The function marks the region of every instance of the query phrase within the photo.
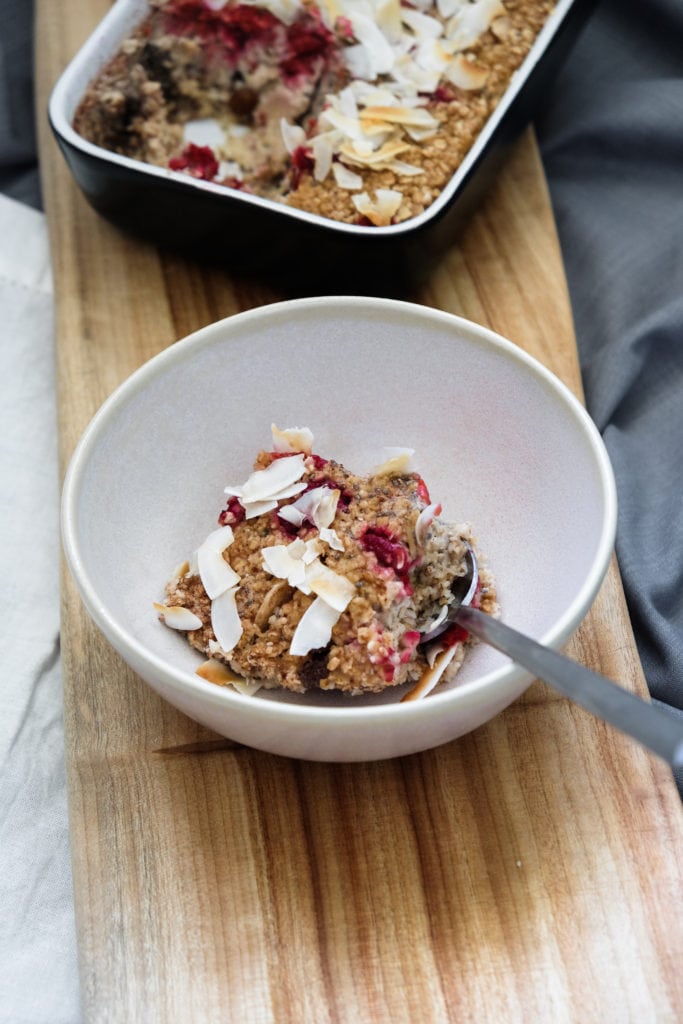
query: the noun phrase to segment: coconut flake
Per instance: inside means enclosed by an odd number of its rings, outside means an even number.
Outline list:
[[[220,648],[224,654],[229,654],[239,641],[243,631],[236,604],[236,596],[237,586],[223,592],[211,602],[211,622],[213,631]]]
[[[445,76],[454,86],[466,91],[473,91],[483,88],[487,80],[489,73],[488,69],[468,59],[464,55],[458,54],[446,69]]]
[[[319,532],[319,537],[333,549],[340,551],[344,551],[344,545],[335,530],[331,528],[321,528]]]
[[[337,185],[341,188],[346,189],[351,191],[361,189],[363,185],[363,180],[361,176],[352,171],[339,161],[335,161],[332,165],[333,176]]]
[[[396,447],[388,446],[383,448],[386,457],[384,461],[373,470],[373,474],[379,476],[400,476],[412,472],[412,456],[416,453],[414,449],[406,447]]]
[[[345,577],[328,568],[328,567],[318,559],[306,568],[306,583],[312,592],[323,598],[333,608],[340,613],[346,609],[356,592],[353,583]]]
[[[207,146],[216,149],[225,143],[224,131],[218,122],[212,118],[189,120],[183,125],[183,140],[185,144],[193,144],[200,147]]]
[[[323,648],[330,642],[332,630],[339,618],[341,613],[331,606],[321,597],[317,596],[309,606],[300,620],[291,641],[289,653],[296,656],[302,656],[307,654],[312,650]]]
[[[239,582],[239,577],[222,555],[234,538],[233,532],[230,526],[226,525],[217,529],[210,534],[199,548],[197,552],[197,559],[199,574],[206,593],[212,599],[216,597]]]
[[[165,624],[171,628],[181,631],[188,631],[200,629],[203,624],[201,619],[195,614],[187,608],[180,606],[168,606],[154,602],[153,606]]]
[[[291,551],[291,545],[272,545],[262,549],[262,563],[265,570],[272,575],[280,579],[286,580],[291,586],[301,589],[305,585],[306,567],[301,557],[296,551]]]
[[[506,11],[500,0],[476,0],[470,3],[459,4],[453,16],[446,25],[446,37],[454,42],[458,49],[463,50],[474,45],[482,34],[486,31],[495,18],[505,15]],[[437,4],[443,15],[449,17],[442,9],[445,0],[437,0]]]
[[[235,486],[229,485],[224,488],[224,493],[239,498],[242,504],[275,499],[283,496],[282,492],[299,481],[305,470],[303,453],[297,454],[273,460],[266,468],[253,471],[243,486]]]
[[[271,427],[271,433],[274,450],[278,453],[287,452],[311,454],[314,438],[312,431],[306,427],[295,427],[280,429],[272,422]]]
[[[169,584],[175,584],[182,578],[189,574],[190,570],[190,561],[185,560],[174,568],[171,573],[168,580]]]
[[[329,527],[335,518],[340,493],[339,489],[334,489],[321,485],[306,492],[294,502],[280,508],[278,514],[282,518],[298,527],[307,520],[319,529]]]
[[[439,652],[432,667],[426,670],[415,687],[402,697],[402,702],[406,702],[421,699],[434,689],[437,684],[456,653],[457,645],[453,645]]]
[[[369,195],[365,192],[352,197],[352,201],[360,214],[366,217],[376,226],[386,226],[391,223],[393,216],[397,213],[403,198],[402,193],[396,190],[378,188],[375,192],[375,200],[371,200]]]
[[[216,685],[223,686],[231,686],[239,692],[247,696],[251,696],[259,690],[262,686],[261,682],[248,680],[238,675],[222,662],[215,659],[209,659],[200,665],[196,670],[196,674],[202,678]]]
[[[362,49],[367,71],[361,77],[374,78],[378,75],[390,72],[394,62],[394,52],[389,42],[379,26],[369,17],[356,11],[347,10],[346,14],[351,24],[354,35]],[[344,54],[348,60],[349,51],[357,48],[351,46]]]
[[[433,503],[428,505],[420,512],[415,525],[415,535],[417,543],[419,547],[424,547],[426,543],[428,531],[435,517],[441,514],[442,510],[442,503]]]

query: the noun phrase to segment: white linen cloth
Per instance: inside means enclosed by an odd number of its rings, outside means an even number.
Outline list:
[[[59,645],[59,540],[52,284],[45,216],[0,194],[0,498],[3,561],[0,612],[2,627],[2,713],[0,717],[0,986],[0,1023],[5,1024],[72,1024],[79,1020],[78,980],[66,796]]]

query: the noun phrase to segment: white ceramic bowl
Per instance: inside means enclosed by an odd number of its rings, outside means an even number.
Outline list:
[[[173,345],[135,372],[104,404],[87,429],[73,457],[64,485],[62,529],[66,558],[87,609],[101,631],[134,670],[172,704],[216,732],[259,749],[299,758],[346,761],[386,758],[434,747],[476,728],[506,707],[531,682],[528,674],[482,644],[471,653],[454,683],[417,702],[398,703],[395,690],[379,697],[348,698],[316,692],[303,696],[262,690],[251,698],[201,680],[193,671],[202,659],[180,635],[160,624],[151,603],[161,598],[168,574],[215,526],[226,483],[247,477],[256,451],[270,444],[270,424],[311,427],[316,450],[360,471],[378,462],[382,445],[405,445],[416,449],[415,463],[448,519],[470,521],[497,580],[504,621],[546,644],[561,648],[588,611],[606,571],[615,536],[616,500],[612,470],[600,436],[585,410],[558,379],[512,343],[468,321],[409,303],[380,299],[338,297],[296,300],[267,306],[217,322]]]

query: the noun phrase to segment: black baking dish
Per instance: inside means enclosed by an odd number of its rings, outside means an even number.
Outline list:
[[[75,179],[92,206],[113,223],[138,236],[191,257],[217,261],[231,271],[263,277],[294,293],[348,290],[369,294],[402,294],[420,284],[446,247],[454,242],[460,226],[500,166],[505,150],[531,119],[596,0],[560,0],[478,138],[437,200],[426,211],[402,223],[379,228],[335,221],[270,200],[122,156],[88,142],[71,127],[75,110],[88,86],[147,10],[146,0],[118,0],[62,74],[49,99],[49,121]]]

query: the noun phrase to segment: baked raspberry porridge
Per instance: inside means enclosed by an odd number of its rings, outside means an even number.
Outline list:
[[[316,688],[356,695],[419,682],[421,692],[455,676],[473,639],[459,626],[452,627],[429,645],[420,645],[421,635],[446,612],[452,578],[464,574],[466,545],[477,546],[468,525],[449,523],[441,518],[441,504],[432,501],[422,476],[411,469],[411,449],[389,449],[383,462],[367,475],[356,475],[339,463],[314,453],[312,433],[306,428],[279,429],[272,426],[272,450],[259,452],[252,473],[243,485],[226,487],[227,502],[214,528],[192,556],[171,575],[163,602],[153,605],[163,623],[180,631],[207,660],[196,670],[206,680],[251,694],[261,687],[281,688],[300,693]],[[489,613],[498,614],[494,582],[484,562],[480,563],[480,585],[472,603]]]
[[[406,221],[428,208],[451,178],[498,103],[554,7],[555,0],[217,0],[150,0],[148,15],[126,39],[89,88],[75,112],[74,129],[92,143],[125,156],[273,200],[341,222],[380,226]]]

